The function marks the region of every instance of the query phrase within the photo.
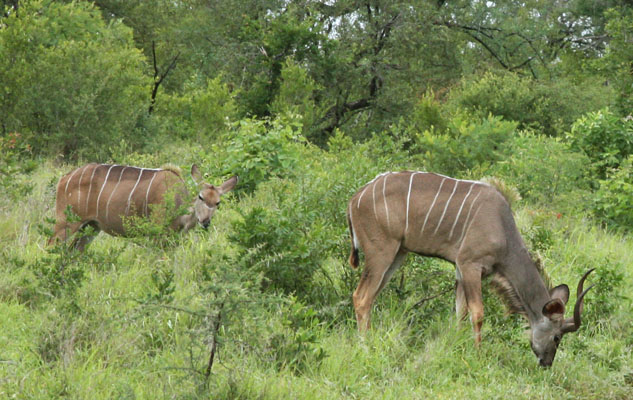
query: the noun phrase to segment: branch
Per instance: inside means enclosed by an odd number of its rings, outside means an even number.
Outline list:
[[[430,300],[434,299],[443,295],[454,289],[454,287],[451,287],[439,293],[429,297],[424,298],[417,302],[409,308],[409,312],[413,309],[418,307],[424,303]]]
[[[151,95],[150,104],[148,111],[148,114],[152,114],[156,100],[156,98],[159,87],[165,78],[169,73],[175,66],[178,59],[180,55],[180,52],[177,53],[163,73],[161,73],[158,67],[154,41],[152,41],[152,53],[153,57],[154,77],[154,81]]]
[[[218,333],[221,323],[222,310],[224,306],[224,301],[220,305],[216,318],[213,330],[213,337],[211,347],[209,360],[207,366],[205,373],[205,378],[207,382],[211,372],[211,368],[212,368],[217,347],[217,339]]]

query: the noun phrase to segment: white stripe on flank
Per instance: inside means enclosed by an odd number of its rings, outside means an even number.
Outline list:
[[[128,197],[126,209],[125,213],[126,217],[128,215],[130,206],[131,198],[133,194],[141,179],[144,170],[145,169],[141,168],[139,170],[139,175],[135,184],[133,188]]]
[[[449,240],[450,240],[453,234],[454,230],[459,218],[464,205],[471,192],[473,187],[474,187],[475,183],[471,183],[471,185],[466,195],[463,200],[451,229],[449,236]]]
[[[405,235],[408,230],[409,220],[409,214],[410,196],[412,187],[412,183],[413,177],[417,174],[419,174],[419,172],[414,172],[412,173],[411,173],[408,191],[406,205],[406,217],[405,231]]]
[[[377,215],[376,204],[375,197],[375,193],[376,183],[378,182],[374,182],[372,188],[372,192],[373,208],[374,214],[376,221],[378,220]]]
[[[390,221],[389,212],[387,204],[385,192],[386,182],[389,175],[390,174],[385,174],[383,182],[383,187],[382,191],[383,195],[383,199],[386,213],[388,225],[388,229],[390,230]]]
[[[68,188],[70,182],[76,173],[84,167],[80,168],[77,168],[77,169],[73,171],[66,184],[64,193],[66,196]]]
[[[424,221],[423,226],[420,232],[422,233],[424,230],[427,223],[428,219],[440,193],[442,188],[443,184],[447,178],[445,177],[444,177],[441,182],[439,186],[438,190],[430,207],[427,213]]]
[[[151,178],[146,194],[144,208],[145,211],[144,214],[146,217],[148,214],[148,200],[150,191],[153,181],[160,171],[161,170],[155,170],[154,176]]]
[[[379,178],[385,175],[390,173],[391,172],[387,172],[380,174],[366,184],[365,187],[361,193],[361,194],[358,200],[357,208],[359,208],[360,204],[360,202],[365,192],[371,184],[376,182]]]
[[[92,182],[95,176],[95,172],[97,172],[97,168],[98,168],[102,165],[97,165],[92,171],[92,175],[90,175],[90,185],[88,188],[88,195],[86,198],[86,209],[85,213],[88,214],[88,207],[90,200],[90,192],[92,192]]]
[[[78,192],[77,209],[79,210],[81,199],[81,182],[87,166],[89,165],[87,165],[83,167],[82,172],[79,178],[78,185]]]
[[[124,172],[128,167],[124,167],[121,171],[118,181],[111,193],[108,199],[106,206],[106,220],[108,217],[109,209],[109,205],[112,198],[121,181],[122,176]]]
[[[442,222],[448,208],[451,200],[455,192],[459,182],[460,181],[456,180],[454,188],[446,203],[444,210],[438,223],[433,233],[434,236],[437,232]]]
[[[363,196],[365,192],[369,186],[369,184],[367,184],[359,197],[357,205],[357,209],[358,208],[360,207],[360,203]]]
[[[461,243],[462,240],[466,231],[466,226],[468,222],[473,206],[476,202],[480,195],[483,190],[484,189],[481,189],[473,200],[469,208],[469,210],[466,219],[462,228],[462,232],[460,236],[459,242]]]
[[[461,246],[461,241],[464,237],[464,235],[469,229],[478,214],[479,211],[483,205],[484,204],[480,204],[475,211],[475,212],[472,219],[464,231],[462,235],[462,238],[460,238],[460,242],[459,246]]]
[[[117,165],[111,165],[107,172],[106,176],[104,180],[97,199],[96,208],[96,216],[98,219],[99,213],[99,204],[100,198],[102,194],[104,188],[106,184],[110,173],[112,168],[116,166]]]

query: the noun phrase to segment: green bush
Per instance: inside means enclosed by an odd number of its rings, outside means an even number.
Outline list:
[[[554,81],[538,81],[528,78],[523,78],[514,73],[502,71],[503,72],[489,72],[478,78],[463,80],[460,86],[449,94],[447,101],[447,107],[451,110],[465,109],[483,117],[489,114],[500,116],[506,120],[518,122],[519,129],[532,129],[553,136],[559,136],[571,125],[574,120],[587,111],[592,111],[607,105],[603,91],[602,85],[590,82],[584,82],[580,85],[561,79]]]
[[[33,185],[28,182],[22,183],[18,176],[34,171],[38,163],[31,158],[32,154],[31,148],[22,135],[16,132],[12,132],[5,137],[0,137],[0,186],[9,199],[15,199],[28,194],[32,191]]]
[[[457,114],[450,119],[446,133],[433,130],[428,130],[415,135],[414,144],[410,147],[410,152],[420,154],[424,165],[431,171],[454,176],[477,167],[483,175],[489,166],[504,158],[506,150],[506,143],[515,134],[517,123],[509,121],[503,121],[501,117],[491,115],[481,119],[463,114]]]
[[[107,25],[92,3],[84,2],[63,3],[45,0],[20,3],[19,13],[11,13],[1,21],[0,39],[0,126],[9,131],[21,132],[36,153],[59,154],[76,158],[82,153],[91,156],[107,156],[108,144],[125,137],[132,143],[142,142],[135,129],[138,118],[147,108],[149,81],[143,74],[144,59],[140,51],[134,47],[132,31],[119,20]]]
[[[561,200],[560,203],[575,207],[583,200],[583,196],[587,194],[589,189],[589,181],[586,171],[586,165],[591,162],[585,155],[571,150],[568,145],[559,139],[537,135],[527,132],[520,132],[507,142],[508,156],[495,164],[490,173],[503,178],[508,183],[517,188],[523,198],[533,203],[548,204],[555,200]]]
[[[605,179],[599,181],[599,187],[595,194],[594,203],[594,212],[598,218],[610,225],[627,230],[633,229],[633,155],[625,159],[622,163],[619,168],[610,170]]]
[[[597,178],[605,179],[609,169],[617,168],[633,151],[633,120],[629,118],[623,120],[608,109],[604,109],[584,115],[576,121],[567,135],[567,139],[572,150],[582,152],[590,158]]]
[[[235,100],[236,93],[231,91],[227,85],[223,83],[221,77],[207,80],[202,86],[190,81],[185,87],[185,94],[161,95],[158,99],[156,112],[170,135],[176,135],[184,139],[191,139],[201,142],[207,142],[211,140],[217,140],[225,131],[229,130],[231,125],[237,119],[237,106]]]
[[[250,119],[240,121],[224,136],[221,143],[214,146],[214,155],[221,158],[221,163],[225,175],[238,175],[240,180],[236,190],[240,192],[252,192],[260,184],[273,177],[285,177],[293,175],[299,161],[299,151],[305,141],[304,137],[300,134],[301,124],[294,121],[286,121],[279,118],[271,121]]]

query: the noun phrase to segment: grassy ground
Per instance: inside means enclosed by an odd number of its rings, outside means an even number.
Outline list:
[[[349,293],[344,293],[329,315],[320,304],[303,305],[318,312],[319,317],[304,317],[299,326],[287,321],[300,313],[288,300],[270,296],[267,304],[249,304],[259,297],[240,292],[247,284],[227,290],[227,294],[246,299],[226,311],[222,326],[218,329],[219,347],[209,379],[204,378],[211,342],[209,315],[215,315],[217,293],[204,289],[222,276],[205,277],[205,266],[221,265],[225,253],[235,252],[227,242],[237,205],[233,201],[217,213],[210,232],[195,231],[176,238],[166,245],[99,236],[84,255],[67,264],[68,271],[80,271],[74,288],[71,274],[61,283],[48,267],[57,265],[45,247],[46,237],[36,226],[52,213],[55,180],[70,168],[46,163],[24,179],[35,185],[32,194],[14,199],[0,194],[0,394],[0,398],[39,399],[66,398],[78,399],[237,398],[372,398],[629,399],[633,397],[633,321],[629,288],[633,286],[633,241],[630,236],[609,234],[576,217],[550,218],[537,229],[523,230],[532,243],[543,244],[542,255],[554,284],[568,282],[574,297],[577,279],[587,268],[598,268],[590,280],[600,284],[587,296],[582,330],[564,338],[552,369],[540,369],[531,353],[521,318],[504,315],[497,299],[487,292],[483,343],[479,351],[473,347],[469,324],[457,325],[452,311],[453,293],[444,294],[412,311],[412,305],[430,293],[415,292],[425,279],[423,271],[412,260],[405,266],[407,295],[400,293],[398,278],[380,295],[373,314],[373,330],[365,337],[358,337],[352,315]],[[347,253],[326,263],[334,284],[342,292]],[[543,215],[539,210],[519,209],[518,220],[520,227],[535,227],[534,219]],[[450,286],[451,266],[440,262],[433,267],[447,273],[446,284]],[[256,197],[245,199],[241,207],[252,207],[263,200]],[[170,281],[172,290],[159,290],[161,280]],[[202,317],[193,311],[211,309]]]

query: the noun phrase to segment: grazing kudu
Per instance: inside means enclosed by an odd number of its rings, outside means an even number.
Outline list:
[[[365,267],[353,298],[359,330],[364,331],[370,327],[370,311],[375,298],[404,260],[408,252],[441,258],[456,265],[456,310],[459,320],[463,319],[469,310],[475,336],[475,344],[479,346],[484,312],[481,288],[482,277],[492,274],[510,302],[511,310],[526,315],[531,328],[531,346],[541,366],[551,366],[562,335],[580,328],[583,297],[590,288],[583,291],[583,284],[591,269],[580,279],[573,318],[564,318],[565,306],[569,297],[569,288],[563,284],[549,290],[528,252],[515,223],[510,206],[503,195],[493,186],[487,183],[454,179],[437,174],[411,171],[381,174],[359,190],[350,200],[347,211],[352,243],[350,263],[355,269],[359,262],[358,248],[365,253]]]
[[[56,201],[56,223],[53,236],[49,239],[49,245],[59,240],[65,241],[70,235],[91,225],[95,233],[76,237],[71,246],[82,251],[100,230],[112,235],[126,236],[124,222],[127,218],[131,223],[133,217],[148,217],[156,206],[164,203],[167,195],[173,199],[173,206],[177,209],[184,205],[190,195],[179,172],[173,169],[151,169],[128,166],[91,163],[78,168],[61,178],[57,186]],[[198,166],[192,165],[191,175],[201,188],[189,210],[189,214],[181,215],[174,218],[170,225],[171,229],[186,231],[199,224],[206,229],[220,202],[220,197],[234,188],[238,180],[237,176],[233,176],[218,187],[203,182]],[[68,205],[78,217],[77,221],[67,220],[66,211]]]

